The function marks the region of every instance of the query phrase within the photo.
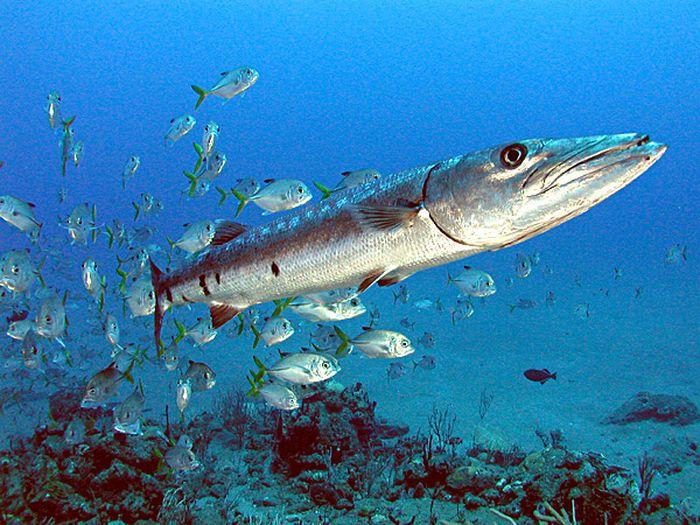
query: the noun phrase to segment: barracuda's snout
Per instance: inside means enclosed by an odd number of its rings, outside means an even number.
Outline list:
[[[582,185],[595,179],[607,177],[608,182],[613,178],[618,177],[627,184],[657,160],[666,151],[666,146],[650,141],[649,136],[640,134],[620,134],[567,139],[561,139],[534,141],[532,155],[532,166],[527,172],[522,181],[522,187],[526,196],[536,196],[558,188],[563,188],[569,184]],[[632,178],[625,178],[625,173]]]
[[[658,160],[666,150],[665,145],[651,141],[648,135],[631,133],[564,139],[534,139],[507,144],[466,156],[440,176],[434,178],[429,189],[427,206],[438,227],[455,239],[468,245],[489,249],[495,249],[516,243],[543,232],[584,212],[630,183]]]

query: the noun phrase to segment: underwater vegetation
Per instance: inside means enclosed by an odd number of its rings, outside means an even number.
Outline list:
[[[112,415],[99,409],[83,420],[77,433],[74,416],[82,399],[71,390],[56,393],[50,400],[50,423],[37,429],[31,438],[17,440],[0,455],[0,497],[3,523],[107,523],[116,520],[127,523],[210,524],[411,524],[548,523],[568,524],[635,523],[671,524],[700,522],[680,507],[671,507],[668,494],[655,491],[654,480],[660,468],[653,454],[640,456],[637,473],[616,467],[599,454],[570,450],[560,430],[538,431],[542,447],[527,452],[505,439],[499,429],[485,422],[490,402],[487,395],[479,402],[480,424],[464,434],[448,407],[434,407],[423,431],[411,434],[407,427],[376,417],[375,406],[360,383],[347,387],[332,381],[314,389],[300,411],[286,412],[251,403],[242,391],[230,391],[221,397],[213,411],[200,414],[187,424],[168,420],[164,432],[156,422],[144,421],[141,437],[111,431]],[[188,472],[174,470],[164,458],[186,441],[201,465]]]

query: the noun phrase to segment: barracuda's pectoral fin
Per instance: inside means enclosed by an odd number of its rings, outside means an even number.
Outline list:
[[[231,221],[220,220],[215,222],[215,233],[211,243],[212,245],[216,246],[224,244],[236,238],[246,231],[246,227],[242,224]]]
[[[230,305],[223,304],[210,305],[210,312],[213,329],[218,329],[239,314],[242,310]]]
[[[354,219],[363,229],[372,231],[383,232],[389,232],[397,230],[400,228],[412,227],[416,219],[424,210],[420,203],[407,203],[406,205],[394,206],[381,206],[361,205],[351,206],[350,211]]]

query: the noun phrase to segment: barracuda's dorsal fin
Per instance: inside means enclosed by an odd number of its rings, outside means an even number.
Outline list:
[[[246,231],[246,227],[244,225],[230,221],[221,220],[215,222],[215,234],[212,240],[211,244],[215,246],[224,244],[234,239]]]
[[[240,313],[242,310],[227,304],[219,304],[217,305],[211,305],[210,310],[212,325],[212,329],[218,329]]]

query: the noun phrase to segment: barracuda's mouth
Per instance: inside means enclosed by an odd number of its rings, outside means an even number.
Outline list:
[[[596,137],[565,153],[558,159],[552,157],[535,166],[523,181],[522,188],[530,196],[538,196],[556,188],[560,189],[573,183],[580,184],[603,177],[607,174],[615,173],[620,176],[620,172],[633,173],[646,164],[651,164],[666,151],[666,146],[651,141],[648,135],[633,134]]]

